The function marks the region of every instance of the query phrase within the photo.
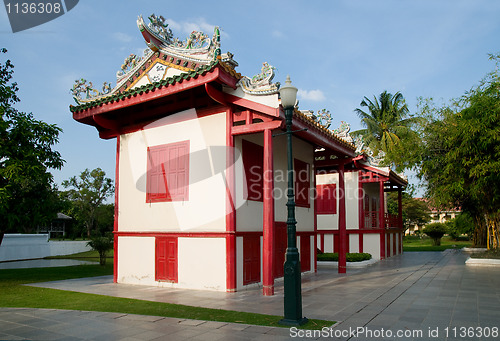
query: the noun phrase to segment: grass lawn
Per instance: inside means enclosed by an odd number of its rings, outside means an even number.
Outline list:
[[[422,238],[415,236],[407,236],[403,238],[403,249],[405,252],[410,251],[443,251],[447,249],[460,249],[464,247],[472,247],[472,241],[458,241],[452,240],[452,238],[448,236],[444,236],[441,240],[441,246],[432,246],[432,239],[426,236],[422,236]]]
[[[0,307],[21,307],[80,310],[125,313],[214,321],[239,323],[268,326],[276,326],[283,327],[277,323],[283,317],[269,315],[195,307],[182,305],[123,298],[43,288],[29,287],[21,284],[108,275],[112,274],[113,270],[112,262],[103,267],[98,265],[86,265],[67,267],[20,269],[10,269],[0,270]],[[333,325],[334,321],[310,320],[301,328],[306,329],[319,329]]]

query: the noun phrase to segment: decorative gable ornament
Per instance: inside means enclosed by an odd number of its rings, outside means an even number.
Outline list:
[[[239,81],[238,85],[240,85],[242,89],[245,93],[256,95],[265,95],[274,94],[278,92],[280,86],[280,82],[274,83],[271,82],[274,77],[276,68],[270,65],[266,61],[262,65],[261,72],[251,78],[245,76]]]

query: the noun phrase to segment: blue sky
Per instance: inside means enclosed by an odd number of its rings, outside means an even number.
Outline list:
[[[69,108],[73,101],[69,91],[76,79],[84,78],[98,85],[106,81],[116,84],[116,74],[128,54],[140,54],[147,47],[136,25],[136,17],[142,14],[145,18],[153,13],[165,16],[176,38],[185,39],[192,30],[201,30],[211,35],[216,24],[222,28],[222,52],[231,52],[239,65],[237,71],[250,77],[258,73],[263,62],[268,62],[278,69],[274,80],[283,83],[288,73],[299,91],[300,109],[318,110],[326,108],[333,114],[332,128],[338,127],[341,121],[350,122],[353,131],[362,127],[354,111],[365,96],[372,97],[386,90],[393,93],[400,91],[406,99],[411,111],[415,113],[418,96],[447,100],[461,96],[494,67],[486,54],[500,52],[500,0],[429,0],[407,1],[399,0],[301,1],[297,0],[209,1],[184,1],[81,0],[73,10],[52,21],[32,29],[12,34],[4,7],[0,9],[0,46],[8,49],[8,57],[15,66],[14,78],[19,85],[21,102],[16,106],[20,111],[33,112],[37,119],[56,124],[64,130],[56,147],[66,161],[64,168],[53,173],[58,184],[88,168],[102,167],[110,178],[114,179],[116,140],[100,140],[94,128],[73,121]]]

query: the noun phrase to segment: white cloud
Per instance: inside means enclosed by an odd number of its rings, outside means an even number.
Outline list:
[[[114,39],[124,43],[128,43],[132,41],[133,39],[133,37],[127,34],[120,32],[116,32],[112,34],[112,36]]]
[[[174,36],[182,40],[186,37],[193,31],[200,31],[206,34],[211,37],[214,31],[215,25],[210,24],[206,22],[205,18],[200,18],[196,20],[190,21],[186,21],[178,22],[174,20],[169,18],[170,19],[166,19],[166,23],[168,23],[169,27],[172,31]]]
[[[325,95],[324,94],[321,90],[307,90],[299,89],[298,92],[298,97],[303,100],[318,101],[322,101],[326,99]]]
[[[277,38],[284,38],[285,36],[283,32],[276,30],[275,29],[272,33],[272,37]]]

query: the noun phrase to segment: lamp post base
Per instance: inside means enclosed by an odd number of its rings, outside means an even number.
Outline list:
[[[308,322],[308,319],[305,317],[302,318],[298,320],[286,319],[285,318],[280,320],[278,323],[278,324],[288,326],[301,326]]]

